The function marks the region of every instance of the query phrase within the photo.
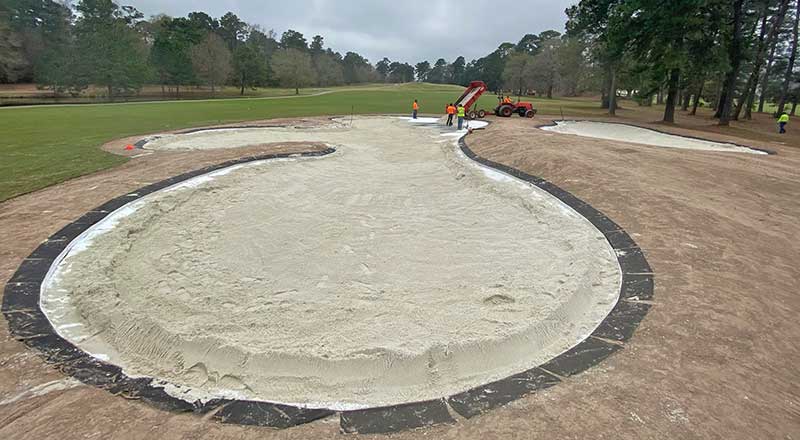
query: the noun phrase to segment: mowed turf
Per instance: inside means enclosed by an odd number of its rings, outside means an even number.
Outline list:
[[[181,128],[271,118],[328,115],[410,113],[412,100],[419,99],[422,114],[442,114],[446,104],[456,100],[464,88],[450,85],[408,84],[334,89],[329,94],[273,99],[269,98],[113,104],[48,106],[0,108],[0,201],[83,175],[123,163],[127,159],[102,151],[99,147],[106,142],[117,138]],[[533,99],[534,104],[541,111],[556,115],[562,107],[571,114],[590,114],[598,111],[596,104],[583,100],[553,100]],[[491,110],[496,104],[496,97],[487,93],[481,99],[479,106]]]

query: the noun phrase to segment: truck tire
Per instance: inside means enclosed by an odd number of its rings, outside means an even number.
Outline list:
[[[478,111],[477,115],[479,119],[483,119],[486,115],[486,111],[482,109]]]
[[[472,120],[476,119],[477,115],[477,113],[473,110],[472,110],[467,113],[467,118],[471,120]]]
[[[505,105],[506,106],[501,106],[499,109],[499,115],[503,117],[510,117],[513,113],[513,109],[511,106]]]

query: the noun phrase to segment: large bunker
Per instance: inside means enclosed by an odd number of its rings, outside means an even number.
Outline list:
[[[756,154],[769,154],[767,151],[735,144],[670,134],[659,131],[626,124],[591,121],[557,121],[556,124],[540,127],[544,130],[564,134],[569,134],[600,139],[642,144],[651,146],[703,151],[728,152]]]
[[[121,366],[127,375],[156,377],[172,395],[191,401],[226,397],[339,409],[374,407],[443,397],[536,367],[570,349],[591,334],[617,303],[622,278],[617,256],[604,235],[585,218],[540,188],[472,162],[456,146],[458,134],[433,124],[411,124],[400,118],[374,117],[335,122],[320,128],[241,128],[162,136],[145,145],[148,149],[225,148],[277,142],[315,141],[336,147],[336,153],[322,158],[293,158],[255,162],[223,169],[148,195],[108,216],[72,243],[53,266],[42,288],[41,306],[60,335],[96,357]]]

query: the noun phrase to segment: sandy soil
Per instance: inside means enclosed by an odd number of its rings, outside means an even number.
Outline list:
[[[716,142],[673,135],[645,128],[615,123],[588,121],[557,121],[556,125],[545,126],[541,129],[562,134],[568,134],[614,141],[629,142],[661,147],[676,148],[700,151],[712,151],[757,154],[768,154],[765,152],[728,143]]]
[[[735,134],[751,135],[748,124],[729,129],[705,128],[706,120],[679,117],[680,126],[651,125],[656,115],[637,112],[621,120],[695,136],[701,127],[709,138],[777,150],[778,156],[735,155],[659,148],[576,137],[567,145],[559,135],[532,128],[530,120],[501,120],[469,141],[478,154],[549,179],[609,214],[639,241],[657,274],[656,303],[626,349],[598,366],[553,388],[456,425],[398,434],[390,438],[485,439],[535,438],[694,439],[800,438],[800,384],[797,367],[800,363],[797,281],[800,277],[800,246],[795,238],[800,210],[800,151],[779,142],[795,145],[797,136],[760,135],[751,142]],[[19,398],[0,407],[0,438],[136,438],[299,439],[339,437],[336,417],[283,431],[223,425],[192,415],[175,415],[86,386],[41,386],[64,378],[0,327],[0,401]],[[189,153],[165,152],[138,158],[117,169],[81,178],[0,204],[0,277],[6,279],[36,245],[64,224],[106,200],[156,180],[241,154],[237,151],[206,151]]]
[[[270,161],[223,170],[151,196],[94,228],[103,231],[79,242],[60,264],[44,294],[44,305],[57,330],[80,346],[126,368],[127,374],[156,376],[195,390],[184,399],[235,397],[335,408],[380,406],[445,397],[541,365],[587,337],[612,309],[618,296],[621,276],[614,252],[601,233],[587,221],[541,189],[481,167],[460,154],[454,131],[436,126],[414,126],[402,118],[357,118],[350,127],[336,124],[314,129],[276,128],[214,130],[161,137],[146,146],[160,150],[248,145],[256,143],[310,139],[338,146],[338,153],[323,158]]]

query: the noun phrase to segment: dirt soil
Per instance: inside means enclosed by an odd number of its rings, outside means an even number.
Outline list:
[[[771,156],[677,150],[554,134],[535,129],[535,124],[549,122],[538,116],[535,123],[522,119],[496,120],[487,130],[474,133],[467,142],[477,154],[545,178],[589,202],[623,226],[644,249],[657,277],[654,306],[627,347],[599,365],[550,389],[458,424],[396,434],[390,438],[483,439],[539,438],[548,439],[800,439],[800,331],[798,290],[800,249],[797,221],[800,216],[800,150],[779,142],[796,143],[765,135],[757,142],[718,133],[703,133],[707,138],[771,149],[779,154]],[[337,417],[282,431],[220,424],[196,415],[170,413],[87,386],[74,384],[9,335],[7,326],[0,324],[0,439],[38,438],[303,439],[340,437]],[[0,279],[7,280],[26,255],[53,232],[102,202],[168,176],[246,154],[240,150],[219,151],[161,152],[135,158],[121,167],[68,182],[0,204]],[[696,130],[652,124],[640,116],[637,123],[681,134],[699,135]],[[258,151],[308,151],[308,145],[262,146]],[[117,152],[125,140],[107,147]]]

